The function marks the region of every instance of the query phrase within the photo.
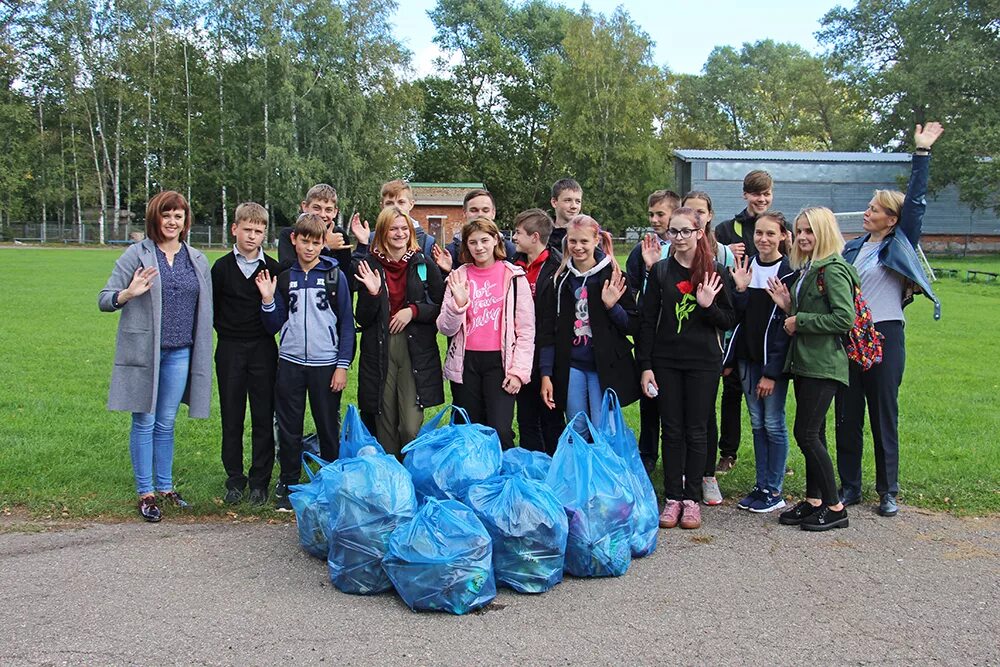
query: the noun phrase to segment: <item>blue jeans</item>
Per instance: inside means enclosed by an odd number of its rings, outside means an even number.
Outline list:
[[[601,412],[603,397],[597,371],[584,371],[570,366],[567,393],[566,416],[569,422],[578,412],[582,411],[586,413],[594,425],[598,427],[597,420]]]
[[[756,388],[763,375],[763,364],[740,360],[738,369],[751,421],[756,468],[756,484],[759,488],[768,490],[772,495],[779,495],[782,490],[789,447],[785,410],[788,380],[784,378],[775,380],[774,389],[771,395],[762,399],[757,397]]]
[[[129,446],[137,493],[141,495],[153,494],[155,474],[155,489],[162,492],[173,490],[172,469],[174,446],[174,424],[177,412],[187,384],[191,347],[161,350],[156,404],[154,413],[133,412]]]

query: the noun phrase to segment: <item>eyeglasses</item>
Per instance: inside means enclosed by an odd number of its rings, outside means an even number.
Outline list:
[[[667,235],[672,238],[689,239],[698,229],[696,228],[683,228],[679,229],[673,228],[668,228],[666,231]]]

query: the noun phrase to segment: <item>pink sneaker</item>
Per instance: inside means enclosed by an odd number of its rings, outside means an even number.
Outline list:
[[[671,528],[676,527],[681,515],[682,505],[680,501],[672,500],[667,500],[663,509],[659,517],[659,524],[660,528]]]
[[[698,503],[692,500],[683,500],[683,513],[679,523],[682,529],[696,529],[701,527],[701,520],[700,507]]]

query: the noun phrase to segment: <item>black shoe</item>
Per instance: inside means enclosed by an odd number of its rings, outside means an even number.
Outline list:
[[[224,502],[229,505],[234,505],[240,503],[243,499],[243,490],[236,488],[229,488],[224,498]]]
[[[275,501],[275,510],[281,512],[291,512],[294,511],[288,498],[289,494],[288,484],[280,481],[276,486],[274,491]]]
[[[267,500],[267,491],[263,488],[250,488],[249,501],[251,505],[261,506],[265,504]]]
[[[157,505],[154,496],[145,496],[140,498],[138,509],[141,516],[148,522],[158,522],[162,519],[161,511]]]
[[[190,507],[190,504],[182,498],[175,490],[161,493],[162,498],[167,502],[180,509],[186,509]]]
[[[801,529],[809,531],[823,531],[835,528],[846,528],[849,524],[846,508],[836,511],[832,510],[829,506],[824,505],[803,519],[800,525]]]
[[[895,516],[898,512],[898,506],[895,494],[887,493],[882,495],[878,509],[878,513],[882,516],[887,517]]]
[[[816,512],[819,508],[815,507],[806,501],[800,501],[790,509],[783,512],[779,515],[779,523],[783,525],[800,525],[805,518]]]
[[[838,490],[840,502],[845,506],[857,505],[861,502],[862,496],[860,492],[853,492],[842,488]]]

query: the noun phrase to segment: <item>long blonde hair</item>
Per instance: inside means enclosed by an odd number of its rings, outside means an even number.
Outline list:
[[[830,209],[823,207],[809,207],[802,210],[796,217],[796,234],[798,221],[803,218],[807,220],[815,238],[813,250],[810,255],[803,254],[797,243],[793,244],[792,250],[790,254],[790,261],[793,268],[800,268],[810,261],[820,260],[832,255],[841,253],[845,245],[843,237],[835,216]]]

